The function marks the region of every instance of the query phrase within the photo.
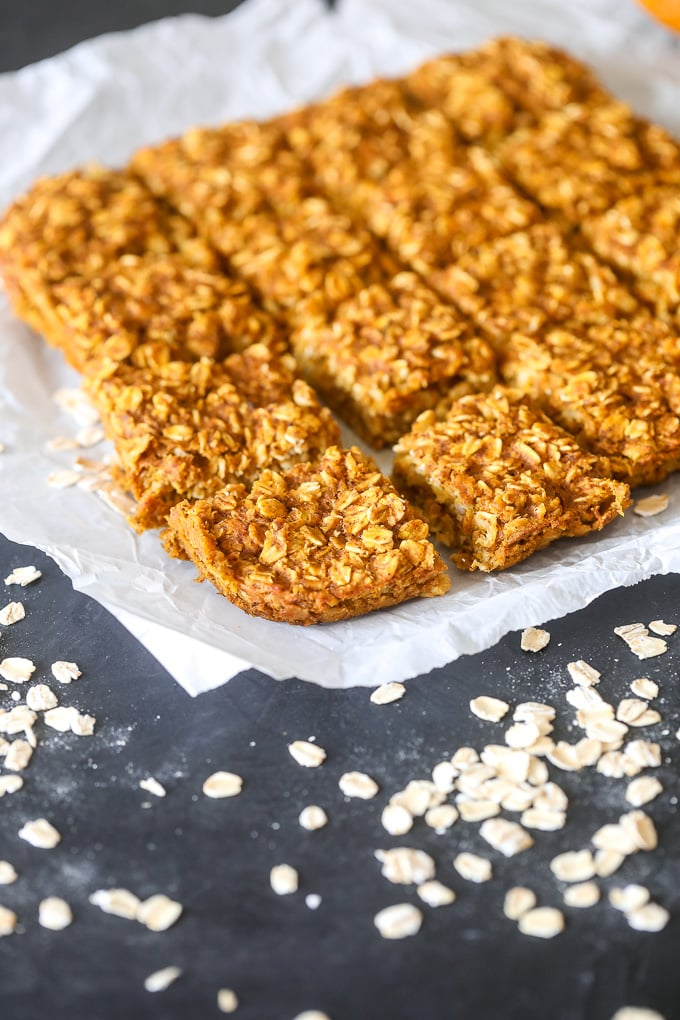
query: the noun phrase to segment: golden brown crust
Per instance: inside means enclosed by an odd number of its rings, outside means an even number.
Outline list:
[[[201,579],[209,579],[222,594],[247,613],[289,623],[308,624],[342,620],[417,597],[442,594],[450,587],[446,567],[427,538],[428,526],[418,519],[371,460],[355,448],[347,451],[333,446],[316,465],[302,464],[283,474],[265,470],[249,491],[242,485],[229,485],[210,499],[193,504],[181,503],[170,512],[170,533],[198,567]]]
[[[636,323],[614,322],[577,332],[572,329],[551,329],[536,337],[516,333],[509,339],[503,349],[500,370],[503,378],[538,403],[547,414],[575,437],[582,447],[608,459],[612,476],[625,481],[632,487],[658,482],[680,466],[680,340],[658,322],[642,320]]]
[[[571,436],[520,399],[520,394],[497,387],[491,394],[466,396],[456,401],[442,421],[432,412],[425,412],[395,447],[394,480],[398,488],[420,509],[436,535],[455,549],[451,558],[461,569],[486,571],[508,568],[558,538],[601,529],[630,505],[628,485],[604,477],[606,467],[594,456],[583,451]]]
[[[611,269],[590,253],[575,246],[555,224],[543,223],[475,248],[449,268],[431,275],[430,282],[443,295],[453,301],[499,345],[514,331],[535,333],[547,326],[571,321],[582,324],[595,324],[640,313],[640,305]]]
[[[341,305],[333,315],[327,315],[325,305],[314,298],[301,309],[299,325],[291,332],[291,344],[304,375],[340,415],[368,442],[379,448],[392,443],[406,431],[419,412],[459,393],[489,388],[495,380],[495,360],[489,344],[475,335],[463,318],[450,306],[443,303],[414,273],[403,272],[382,284],[369,287]]]
[[[73,277],[54,287],[57,314],[62,322],[62,350],[71,364],[80,371],[93,371],[100,361],[125,362],[138,367],[151,367],[177,360],[195,361],[203,357],[219,360],[254,343],[261,343],[282,353],[287,344],[280,325],[259,307],[246,283],[187,265],[181,255],[128,255],[108,264],[91,278]]]
[[[262,345],[255,345],[222,361],[171,362],[148,369],[118,364],[88,378],[88,388],[100,412],[106,433],[114,442],[127,487],[139,502],[132,522],[140,530],[163,526],[171,506],[183,499],[195,500],[210,495],[230,481],[250,482],[265,468],[275,467],[285,470],[297,462],[317,459],[326,447],[338,442],[338,428],[328,411],[320,406],[312,390],[296,376],[296,365],[290,356],[278,357]]]
[[[626,196],[655,184],[680,184],[680,148],[663,129],[636,116],[626,104],[613,101],[609,103],[572,104],[563,110],[547,114],[534,126],[518,130],[504,141],[498,151],[504,168],[523,189],[546,209],[559,212],[571,223],[578,225],[585,216],[605,210]]]
[[[590,69],[566,53],[544,42],[501,36],[468,53],[446,55],[427,62],[405,79],[406,89],[423,103],[443,111],[467,141],[492,146],[512,131],[538,118],[549,110],[560,110],[570,103],[607,101],[607,94]]]
[[[219,267],[215,252],[196,237],[195,228],[186,220],[154,197],[144,185],[129,174],[93,165],[55,177],[39,179],[30,190],[11,205],[0,223],[0,271],[15,312],[52,342],[59,343],[62,323],[55,314],[53,287],[69,277],[91,278],[121,255],[180,252],[188,263],[211,271]]]

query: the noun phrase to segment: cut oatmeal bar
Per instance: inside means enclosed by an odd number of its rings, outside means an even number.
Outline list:
[[[266,470],[248,491],[244,485],[229,485],[209,499],[193,504],[181,503],[171,511],[169,521],[173,542],[178,542],[199,569],[200,580],[209,579],[221,594],[249,614],[289,623],[306,624],[337,621],[399,603],[413,597],[443,594],[450,585],[445,565],[427,538],[428,526],[419,520],[374,463],[357,449],[329,448],[316,465],[302,463],[284,474]]]
[[[432,274],[428,281],[443,295],[454,302],[498,344],[516,330],[534,333],[549,325],[567,321],[590,324],[640,313],[640,305],[611,269],[591,254],[574,246],[555,224],[539,224],[475,248],[449,268]]]
[[[495,378],[495,359],[487,341],[476,337],[460,314],[442,301],[412,273],[403,272],[381,284],[370,286],[339,306],[335,314],[327,315],[324,303],[315,298],[301,307],[298,326],[291,332],[291,344],[304,375],[325,399],[368,442],[377,448],[393,443],[423,410],[461,392],[490,388]]]
[[[54,177],[39,179],[30,190],[11,205],[0,223],[0,272],[15,313],[54,344],[60,345],[63,324],[55,313],[54,286],[70,277],[90,278],[99,272],[113,259],[125,254],[181,252],[188,263],[207,269],[217,269],[217,256],[205,243],[196,238],[194,228],[185,220],[156,199],[143,184],[128,174],[93,165]]]
[[[518,127],[535,120],[549,110],[560,110],[569,103],[606,101],[608,96],[592,72],[584,65],[564,52],[544,42],[502,36],[468,52],[443,56],[427,62],[403,79],[407,90],[427,105],[442,111],[466,140],[490,146]]]
[[[574,436],[582,447],[604,458],[609,464],[609,473],[634,487],[659,481],[680,466],[680,341],[659,322],[650,319],[632,323],[618,321],[577,331],[573,328],[550,329],[535,337],[516,333],[504,345],[500,359],[500,372],[508,384],[519,389],[539,404],[551,418]]]
[[[498,150],[502,164],[511,177],[533,198],[546,208],[560,213],[571,223],[579,224],[584,216],[605,210],[624,197],[656,184],[680,184],[680,147],[662,128],[634,115],[626,104],[613,101],[609,103],[573,104],[544,116],[536,126],[520,129],[505,140]]]
[[[261,296],[267,307],[295,318],[297,304],[312,295],[330,310],[365,286],[382,280],[398,270],[394,258],[384,251],[365,227],[336,209],[323,197],[306,198],[290,213],[278,214],[266,210],[248,217],[245,222],[226,225],[222,233],[223,249],[235,271],[250,283]],[[228,232],[230,242],[224,243]]]
[[[269,347],[283,351],[286,343],[280,327],[273,318],[259,307],[245,282],[187,265],[180,255],[127,255],[109,263],[89,279],[73,277],[55,287],[56,311],[63,324],[60,346],[68,360],[78,371],[92,371],[100,361],[124,362],[140,367],[151,367],[177,360],[194,361],[204,357],[221,359],[254,343],[264,343]]]
[[[580,227],[593,248],[603,259],[635,276],[637,292],[653,305],[657,314],[677,320],[680,303],[680,255],[678,251],[678,238],[680,231],[680,186],[659,186],[645,188],[617,203],[600,215],[586,217]]]
[[[139,502],[132,523],[140,530],[163,526],[170,507],[183,499],[195,500],[210,495],[230,481],[250,482],[265,468],[287,469],[297,462],[316,459],[327,446],[338,442],[338,427],[306,383],[296,377],[296,367],[291,355],[278,356],[258,343],[217,363],[206,359],[191,363],[174,361],[143,369],[122,364],[87,378],[87,386],[101,414],[105,431],[115,444],[124,483]]]
[[[499,387],[489,394],[467,395],[454,403],[443,421],[426,411],[395,447],[394,482],[425,518],[436,535],[455,550],[451,557],[460,569],[489,571],[509,567],[560,537],[579,535],[604,527],[631,503],[628,486],[605,477],[598,458],[583,451],[570,435],[521,400],[520,394]]]

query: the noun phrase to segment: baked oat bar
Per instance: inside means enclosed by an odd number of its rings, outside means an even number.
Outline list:
[[[607,209],[621,199],[651,186],[663,184],[680,185],[680,147],[662,128],[636,116],[626,104],[613,101],[609,103],[573,104],[563,110],[546,114],[536,126],[520,129],[505,140],[498,150],[503,167],[525,191],[545,208],[562,214],[569,223],[579,224],[584,217]]]
[[[429,281],[442,295],[455,303],[497,344],[501,344],[508,335],[517,330],[534,334],[547,326],[570,321],[583,324],[593,324],[640,313],[640,304],[610,268],[590,253],[574,245],[555,224],[542,223],[475,248],[447,269],[431,274]]]
[[[218,268],[215,252],[198,239],[191,224],[153,196],[145,186],[129,174],[93,165],[54,177],[40,179],[8,208],[0,224],[0,272],[15,313],[54,344],[60,345],[63,324],[55,313],[54,286],[70,277],[92,278],[112,260],[124,254],[133,254],[181,252],[187,263],[212,270]]]
[[[617,203],[600,215],[586,217],[581,225],[584,235],[600,257],[634,276],[638,293],[653,305],[657,314],[676,320],[680,306],[680,254],[678,250],[678,238],[680,234],[680,186],[647,187]]]
[[[314,298],[301,307],[298,325],[291,331],[291,344],[303,374],[338,414],[375,448],[391,444],[408,429],[417,414],[459,393],[491,387],[495,379],[495,359],[488,343],[475,335],[458,311],[442,301],[411,272],[403,272],[382,283],[369,286],[339,306],[336,312],[328,316],[324,302]]]
[[[456,401],[443,421],[426,411],[395,447],[394,483],[430,524],[433,533],[454,549],[451,559],[462,569],[490,571],[510,567],[560,537],[586,534],[606,526],[630,504],[628,485],[604,477],[600,459],[583,451],[570,435],[523,401],[518,393],[498,387],[492,393],[469,395]]]
[[[633,487],[658,482],[680,466],[680,341],[660,323],[650,319],[632,323],[615,321],[579,331],[563,328],[547,330],[537,337],[516,333],[506,342],[500,357],[500,373],[508,384],[519,389],[541,406],[547,415],[574,436],[582,447],[606,459],[609,465],[608,473]]]
[[[169,521],[171,543],[179,543],[198,568],[200,580],[210,580],[219,592],[248,614],[288,623],[309,624],[342,620],[418,597],[443,594],[451,586],[445,565],[427,538],[428,526],[417,517],[371,460],[355,448],[347,450],[332,446],[316,464],[300,464],[287,472],[265,471],[248,491],[245,485],[230,484],[210,498],[193,504],[182,502],[171,511]]]
[[[254,343],[262,343],[273,349],[284,351],[286,340],[279,324],[260,308],[246,282],[188,265],[180,255],[127,255],[108,263],[92,278],[73,277],[54,287],[56,312],[62,322],[61,347],[68,361],[79,371],[94,371],[100,361],[124,362],[139,367],[153,367],[172,361],[195,361],[205,357],[219,360]]]
[[[560,110],[570,103],[605,101],[609,97],[592,72],[584,65],[564,52],[544,42],[501,36],[472,51],[438,57],[420,66],[403,80],[407,90],[425,104],[443,111],[467,141],[492,146],[518,127],[533,122],[549,110]]]
[[[365,286],[396,273],[397,263],[380,245],[365,227],[334,208],[325,198],[316,197],[303,200],[291,213],[280,214],[264,211],[248,217],[246,221],[225,226],[222,236],[223,249],[236,273],[245,278],[259,294],[268,309],[296,318],[296,305],[312,296],[330,310]]]
[[[87,387],[101,414],[104,429],[115,446],[124,483],[139,503],[131,523],[140,530],[164,526],[169,509],[178,501],[205,498],[231,481],[251,482],[265,468],[289,469],[294,463],[316,459],[328,446],[338,442],[339,431],[329,411],[321,407],[311,388],[296,376],[296,366],[291,355],[277,356],[262,344],[256,344],[221,361],[171,362],[144,369],[124,364],[106,368],[99,374],[87,377]]]
[[[309,193],[311,178],[303,163],[287,146],[284,133],[275,120],[263,122],[245,120],[213,128],[198,128],[187,131],[181,137],[137,150],[129,167],[154,193],[164,198],[192,222],[221,250],[223,246],[220,240],[223,227],[233,221],[238,221],[268,206],[290,211]]]

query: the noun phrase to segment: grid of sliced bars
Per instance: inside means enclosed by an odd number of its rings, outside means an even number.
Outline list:
[[[123,171],[91,166],[37,182],[0,220],[0,271],[15,312],[61,351],[83,377],[118,453],[117,476],[137,501],[136,528],[161,528],[170,554],[191,558],[226,596],[248,612],[300,623],[339,619],[448,587],[444,564],[427,540],[428,528],[451,547],[453,560],[462,570],[510,567],[556,538],[602,528],[630,505],[629,487],[656,482],[680,467],[680,260],[675,245],[680,214],[680,145],[609,94],[585,65],[547,44],[501,37],[473,51],[436,58],[399,80],[379,80],[264,122],[246,121],[197,130],[137,153]],[[342,448],[333,412],[374,449],[397,444],[394,486],[363,453]]]

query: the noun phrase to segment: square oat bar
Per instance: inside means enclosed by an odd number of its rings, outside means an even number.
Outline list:
[[[164,526],[169,509],[178,501],[204,498],[233,481],[252,482],[264,468],[287,469],[297,462],[317,459],[328,446],[338,442],[339,431],[329,411],[321,407],[311,388],[296,376],[296,366],[290,354],[280,357],[259,343],[221,361],[169,362],[150,369],[119,365],[87,378],[87,388],[100,411],[106,434],[114,441],[125,485],[139,502],[132,523],[140,530]]]
[[[381,284],[369,286],[339,306],[335,313],[327,314],[325,303],[314,298],[301,308],[298,325],[291,331],[291,344],[303,374],[336,412],[368,442],[378,448],[389,445],[402,435],[420,412],[462,392],[489,388],[495,380],[495,358],[488,343],[475,335],[461,315],[453,307],[445,303],[413,273],[403,272]]]
[[[500,372],[505,381],[539,404],[548,416],[575,437],[583,448],[605,459],[609,465],[608,473],[633,487],[658,482],[680,467],[680,342],[658,321],[649,319],[630,323],[616,321],[578,331],[572,327],[547,330],[538,336],[515,333],[506,343],[500,355]]]
[[[569,321],[585,324],[594,324],[641,313],[640,304],[609,267],[581,247],[577,249],[555,224],[543,223],[479,246],[469,252],[448,269],[431,274],[429,281],[443,296],[459,306],[498,345],[514,331],[535,333],[547,326]]]
[[[498,387],[490,394],[468,395],[455,402],[443,420],[426,411],[395,447],[394,483],[427,520],[434,534],[455,550],[451,558],[460,569],[488,571],[510,567],[556,539],[601,529],[631,504],[628,486],[605,477],[598,458],[583,451],[571,436],[525,402],[518,393]]]
[[[586,217],[580,226],[584,235],[601,258],[636,277],[636,291],[654,306],[656,313],[676,320],[680,303],[680,254],[678,250],[678,238],[680,234],[680,186],[651,186],[625,198],[600,215]]]
[[[603,211],[629,195],[656,184],[680,184],[680,147],[662,128],[636,116],[626,104],[613,101],[609,103],[573,104],[563,110],[546,114],[535,126],[521,129],[508,137],[498,150],[501,163],[511,178],[546,209],[562,214],[569,223],[579,224],[585,216]]]
[[[607,101],[608,95],[590,70],[580,62],[562,51],[543,42],[525,40],[514,37],[501,37],[490,41],[475,50],[436,58],[425,63],[404,79],[405,88],[422,102],[443,112],[467,141],[492,146],[518,127],[534,121],[549,110],[560,110],[569,103]]]
[[[390,482],[360,450],[331,447],[316,464],[301,464],[284,473],[265,471],[249,490],[243,485],[229,485],[209,499],[192,504],[184,502],[172,509],[168,523],[171,552],[179,545],[198,568],[200,580],[210,580],[220,593],[248,614],[293,624],[310,624],[342,620],[418,597],[443,594],[451,586],[445,565],[428,539],[428,525],[418,519]]]
[[[260,307],[245,282],[187,265],[181,256],[170,255],[148,256],[128,255],[109,263],[90,279],[73,277],[54,287],[56,311],[63,323],[61,348],[70,364],[79,371],[93,371],[101,361],[124,362],[139,367],[153,367],[172,361],[196,361],[203,357],[220,360],[257,342],[283,352],[287,344],[281,326]]]
[[[62,322],[55,313],[54,286],[68,278],[76,277],[90,279],[120,255],[180,252],[187,263],[209,270],[219,268],[214,250],[197,238],[192,225],[160,201],[139,181],[129,174],[93,165],[54,177],[40,179],[8,208],[0,224],[0,273],[16,314],[58,347],[62,333]]]

